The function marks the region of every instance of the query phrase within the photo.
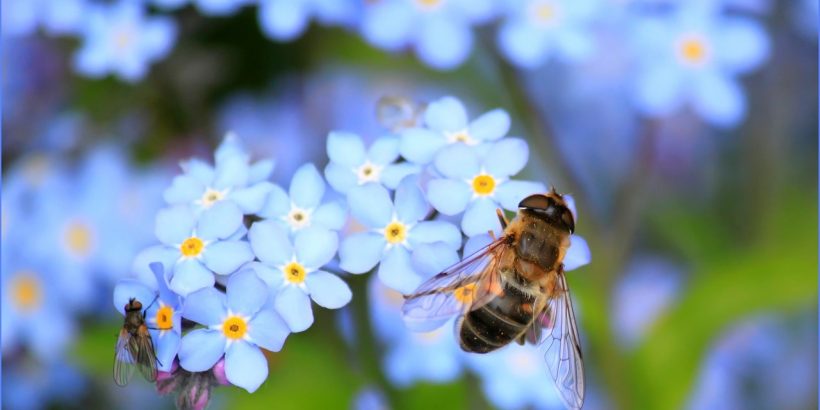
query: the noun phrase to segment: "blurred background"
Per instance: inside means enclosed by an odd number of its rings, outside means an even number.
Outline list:
[[[2,0],[2,407],[10,409],[79,408],[171,408],[174,404],[140,379],[122,390],[112,383],[113,350],[121,318],[111,305],[112,286],[129,271],[136,253],[153,242],[154,217],[181,159],[196,156],[207,159],[226,131],[235,130],[255,158],[275,157],[274,181],[287,184],[294,170],[304,162],[326,165],[325,138],[330,130],[353,131],[370,140],[388,131],[380,127],[375,110],[381,96],[398,96],[422,103],[450,94],[467,103],[471,117],[500,106],[513,116],[512,132],[530,142],[530,161],[524,175],[574,195],[579,213],[577,228],[592,249],[592,263],[568,275],[579,323],[587,373],[587,409],[817,409],[817,151],[817,3],[813,1],[735,0],[479,0]],[[438,339],[420,338],[399,328],[397,295],[366,275],[347,278],[355,294],[352,304],[339,312],[320,310],[310,331],[291,335],[282,352],[269,355],[270,377],[254,395],[233,387],[217,389],[211,408],[312,408],[401,409],[424,408],[561,408],[547,380],[527,357],[508,355],[491,363],[453,351],[449,328]]]

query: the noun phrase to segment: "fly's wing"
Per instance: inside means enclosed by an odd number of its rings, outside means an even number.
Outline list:
[[[568,409],[580,409],[584,401],[585,389],[584,373],[580,341],[574,312],[568,287],[563,270],[559,270],[556,292],[548,302],[546,308],[537,318],[528,331],[526,337],[529,342],[540,343],[541,348],[545,351],[545,361],[560,397]]]
[[[132,351],[133,339],[129,333],[123,328],[120,332],[115,350],[115,357],[113,375],[115,383],[120,386],[126,386],[134,373],[134,369],[136,364],[136,357]]]
[[[132,339],[137,343],[138,352],[136,356],[137,360],[136,359],[137,366],[140,372],[148,381],[153,382],[157,380],[157,359],[153,344],[152,338],[147,328],[144,325],[139,328],[137,337]]]
[[[402,311],[406,325],[413,331],[430,331],[439,327],[453,316],[481,307],[501,292],[500,278],[498,274],[498,266],[509,246],[505,237],[501,237],[460,262],[427,280],[413,294],[406,296]]]

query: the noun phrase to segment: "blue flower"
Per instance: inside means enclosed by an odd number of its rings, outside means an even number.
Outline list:
[[[89,385],[88,377],[64,358],[51,362],[33,364],[29,361],[7,360],[4,357],[3,366],[2,391],[2,409],[34,410],[60,406],[66,403],[80,402]]]
[[[159,364],[158,369],[169,373],[179,348],[181,329],[181,299],[168,288],[163,266],[159,263],[152,263],[150,267],[153,271],[155,283],[148,284],[131,278],[122,280],[114,289],[114,306],[121,314],[125,315],[124,307],[131,298],[135,298],[142,303],[146,317],[146,321],[153,339]]]
[[[279,41],[288,41],[300,36],[306,29],[311,18],[315,17],[321,24],[328,25],[351,23],[355,16],[357,6],[353,0],[261,0],[258,14],[261,27],[268,36]]]
[[[288,194],[280,187],[274,185],[263,208],[258,215],[281,224],[293,232],[312,226],[320,227],[331,230],[338,230],[343,227],[346,219],[346,209],[337,201],[321,203],[326,188],[325,183],[315,166],[311,164],[305,164],[297,170],[292,178]]]
[[[76,68],[80,73],[93,77],[101,77],[112,72],[123,80],[134,82],[144,77],[150,64],[159,60],[169,53],[176,37],[176,27],[174,21],[166,17],[145,17],[142,3],[132,0],[124,0],[112,5],[90,5],[84,16],[84,23],[81,35],[83,44],[75,56],[74,63]]]
[[[769,56],[769,42],[762,26],[754,20],[740,17],[726,17],[713,13],[704,13],[696,5],[688,3],[679,7],[676,13],[649,18],[635,23],[635,52],[639,60],[634,92],[635,103],[642,112],[652,116],[668,115],[687,103],[707,122],[717,126],[730,127],[739,123],[745,115],[746,105],[742,89],[736,77],[757,68]]]
[[[257,273],[270,287],[273,306],[286,322],[292,332],[301,332],[310,327],[313,322],[311,299],[321,306],[330,309],[339,309],[351,300],[352,294],[347,284],[335,275],[320,269],[334,258],[338,245],[338,238],[336,233],[320,227],[307,227],[296,232],[291,242],[287,229],[274,221],[260,221],[251,226],[249,233],[250,242],[254,252],[261,263],[251,264]]]
[[[228,278],[225,295],[213,288],[202,289],[189,295],[185,302],[183,317],[206,326],[189,332],[183,338],[180,345],[179,354],[180,365],[185,369],[192,372],[202,372],[211,369],[224,354],[225,360],[225,372],[229,382],[250,392],[255,391],[267,377],[268,372],[267,361],[260,348],[275,352],[280,351],[289,333],[285,323],[274,310],[263,308],[268,298],[268,290],[264,283],[250,270],[244,270]]]
[[[200,214],[198,219],[189,207],[180,205],[161,210],[157,215],[155,232],[157,237],[165,246],[154,261],[162,262],[166,269],[171,273],[169,288],[183,297],[194,291],[214,285],[214,274],[227,275],[232,273],[245,263],[253,260],[253,254],[248,242],[239,240],[244,234],[242,223],[242,215],[238,208],[227,202],[218,202]],[[169,261],[169,254],[176,261]]]
[[[242,7],[251,4],[252,0],[189,0],[195,4],[201,13],[207,16],[227,16],[235,13]]]
[[[330,185],[338,192],[346,194],[352,187],[372,182],[380,184],[390,189],[395,189],[405,176],[419,172],[421,167],[410,163],[395,163],[399,157],[399,138],[392,136],[387,136],[375,140],[367,151],[360,136],[350,133],[332,132],[328,135],[327,144],[327,151],[330,161],[325,170],[325,175]]]
[[[362,35],[367,41],[376,46],[391,51],[397,51],[411,45],[414,46],[419,57],[424,63],[436,69],[447,70],[455,68],[468,58],[472,48],[473,36],[470,25],[488,18],[492,13],[492,6],[485,2],[449,1],[432,0],[428,1],[402,0],[388,0],[365,5],[361,25]]]
[[[49,34],[74,34],[82,27],[84,14],[87,5],[85,0],[30,0],[26,1],[2,1],[2,29],[4,34],[17,35],[32,35],[40,24]]]
[[[181,164],[185,173],[174,178],[172,185],[164,193],[165,200],[170,204],[189,204],[198,210],[207,209],[219,202],[229,202],[239,208],[243,214],[255,214],[261,210],[269,193],[274,189],[273,184],[265,181],[273,171],[274,163],[268,159],[250,164],[249,156],[235,135],[229,133],[215,152],[215,168],[199,160],[193,159]]]
[[[400,150],[401,156],[414,163],[423,164],[431,162],[439,150],[448,145],[460,142],[469,145],[475,145],[485,142],[498,140],[506,135],[510,126],[510,117],[503,109],[496,109],[485,113],[472,121],[468,120],[467,112],[463,104],[456,98],[447,96],[430,103],[424,114],[424,128],[417,127],[404,130],[401,134]]]
[[[518,0],[508,4],[508,16],[498,31],[498,39],[499,47],[506,57],[515,65],[526,68],[536,68],[553,56],[561,61],[574,62],[588,58],[594,50],[594,42],[588,26],[598,8],[595,0]]]
[[[384,187],[372,183],[352,188],[349,192],[348,199],[352,214],[356,220],[366,227],[367,231],[352,234],[343,240],[340,249],[340,267],[346,271],[356,274],[365,273],[379,264],[378,276],[388,286],[406,294],[411,292],[425,279],[419,271],[419,263],[413,263],[420,259],[419,250],[423,250],[426,257],[436,259],[457,259],[456,251],[460,248],[462,238],[458,228],[448,222],[438,221],[424,221],[429,212],[429,207],[414,177],[408,177],[401,182],[395,193],[395,200],[391,201],[389,193]]]
[[[436,169],[445,177],[429,181],[428,189],[428,199],[431,205],[444,215],[454,215],[465,212],[461,223],[462,229],[467,236],[472,236],[490,231],[500,227],[495,211],[499,207],[509,210],[517,210],[519,202],[528,195],[546,191],[546,187],[540,182],[509,180],[511,176],[522,170],[528,160],[528,148],[525,141],[515,138],[508,138],[491,144],[480,154],[478,150],[463,144],[453,144],[442,149],[437,155],[435,161]]]

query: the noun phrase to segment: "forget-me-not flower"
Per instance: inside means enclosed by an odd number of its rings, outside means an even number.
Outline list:
[[[261,0],[258,15],[261,27],[268,36],[279,41],[288,41],[300,36],[308,27],[310,19],[314,18],[323,25],[329,25],[350,23],[355,17],[357,6],[354,0]]]
[[[588,58],[594,50],[593,34],[590,30],[589,24],[599,8],[596,0],[517,0],[508,3],[508,16],[498,31],[498,44],[505,57],[518,66],[526,68],[536,68],[552,57],[562,61],[573,62]]]
[[[203,161],[192,159],[181,164],[184,174],[175,177],[171,186],[164,193],[165,200],[170,204],[190,204],[197,210],[207,209],[219,202],[227,202],[239,208],[243,214],[255,214],[261,210],[269,194],[274,188],[272,183],[265,181],[273,171],[274,163],[270,160],[262,160],[251,164],[247,153],[237,137],[233,134],[229,133],[215,152],[215,166],[211,166]]]
[[[224,354],[225,360],[225,372],[229,382],[250,392],[255,391],[267,377],[268,372],[267,361],[259,347],[275,352],[281,349],[289,333],[287,326],[274,310],[263,308],[268,298],[268,289],[252,270],[244,270],[231,276],[228,280],[225,295],[214,288],[205,288],[191,294],[186,298],[183,316],[206,327],[190,331],[181,339],[179,357],[181,367],[192,372],[202,372],[211,369]]]
[[[348,194],[348,201],[353,217],[367,228],[367,231],[352,234],[345,238],[340,247],[340,267],[348,272],[356,274],[365,273],[379,264],[378,277],[388,286],[406,294],[411,293],[424,279],[413,262],[414,253],[423,245],[428,244],[424,248],[430,258],[437,259],[449,259],[448,255],[453,255],[461,246],[461,235],[457,227],[445,221],[425,221],[430,209],[418,184],[417,178],[411,176],[404,179],[396,190],[393,202],[385,188],[377,184],[368,184],[352,188]]]
[[[687,104],[706,121],[717,126],[730,127],[739,123],[745,115],[746,105],[743,90],[736,77],[757,68],[769,56],[769,42],[764,29],[758,22],[748,18],[723,16],[716,13],[706,13],[694,3],[680,6],[675,13],[638,21],[635,26],[635,53],[639,59],[634,91],[634,99],[637,106],[642,112],[652,116],[662,116],[667,115]]]
[[[410,163],[395,163],[399,156],[400,139],[395,136],[386,136],[375,140],[370,147],[366,149],[362,138],[355,134],[342,132],[332,132],[328,135],[327,144],[327,151],[330,161],[325,170],[325,175],[329,184],[338,192],[346,194],[352,187],[372,182],[380,184],[390,189],[395,189],[403,178],[408,175],[420,172],[420,166]]]
[[[59,35],[76,33],[82,27],[84,14],[88,2],[84,0],[29,0],[25,1],[2,1],[2,29],[4,34],[15,35],[32,35],[40,25],[49,33]]]
[[[93,77],[101,77],[110,73],[130,82],[136,81],[145,76],[149,66],[169,53],[176,39],[176,26],[171,18],[155,16],[146,17],[144,7],[141,2],[132,0],[123,0],[114,4],[89,6],[85,16],[85,23],[81,29],[82,45],[75,56],[74,65],[80,73]]]
[[[499,225],[495,210],[499,207],[509,210],[517,210],[519,202],[528,195],[547,191],[541,182],[509,180],[511,176],[522,170],[528,160],[528,148],[525,141],[515,138],[509,138],[493,143],[482,152],[463,144],[454,144],[446,147],[437,154],[435,161],[436,169],[445,177],[431,180],[428,185],[427,195],[431,205],[444,215],[454,215],[465,212],[461,223],[462,229],[467,236],[472,236],[496,229]]]
[[[321,306],[330,309],[339,309],[351,300],[352,294],[347,284],[337,276],[321,269],[325,265],[335,256],[338,245],[338,237],[335,232],[319,227],[308,227],[294,233],[292,242],[286,228],[273,221],[260,221],[251,226],[248,235],[254,252],[261,263],[250,264],[271,289],[273,306],[285,321],[292,332],[301,332],[310,327],[313,322],[311,299]]]
[[[447,96],[430,103],[424,113],[424,127],[416,127],[407,129],[401,132],[400,151],[401,156],[414,163],[423,164],[431,162],[438,151],[449,144],[462,143],[468,145],[477,145],[485,142],[494,141],[504,137],[509,130],[510,124],[510,118],[506,111],[499,109],[492,110],[469,122],[466,109],[460,101],[453,97]]]
[[[346,220],[346,211],[343,205],[337,201],[322,203],[326,188],[325,182],[321,175],[313,164],[305,164],[298,169],[292,177],[288,194],[281,188],[274,185],[263,208],[257,215],[281,224],[293,232],[309,227],[314,226],[332,230],[338,230],[342,228]]]
[[[237,235],[245,232],[242,223],[242,215],[236,207],[221,201],[196,216],[189,206],[179,205],[161,210],[157,215],[155,232],[157,237],[176,258],[176,262],[166,267],[170,273],[169,288],[183,297],[194,291],[214,285],[214,274],[227,275],[232,273],[245,263],[253,260],[253,254],[247,241],[238,240]],[[159,259],[167,265],[167,260]]]

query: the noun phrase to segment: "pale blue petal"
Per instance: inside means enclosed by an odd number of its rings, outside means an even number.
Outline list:
[[[367,272],[373,268],[379,261],[385,248],[387,242],[383,235],[368,232],[366,233],[358,233],[350,235],[342,241],[339,251],[340,262],[340,266],[344,271],[355,274],[359,274]]]
[[[183,309],[182,316],[187,319],[206,326],[210,326],[219,324],[227,313],[225,305],[225,295],[212,287],[208,287],[197,291],[190,294],[186,297]]]
[[[573,215],[576,226],[578,223],[578,216],[576,208],[575,201],[573,196],[569,194],[564,194],[563,196],[567,206],[570,210]]]
[[[334,257],[338,248],[338,236],[335,232],[319,227],[309,227],[296,232],[294,240],[294,247],[296,254],[297,260],[307,268],[312,269],[317,269],[326,264]]]
[[[336,201],[332,201],[321,205],[315,210],[311,217],[314,224],[331,230],[339,230],[343,228],[346,222],[347,216],[347,211],[343,203]]]
[[[200,215],[197,227],[197,236],[203,239],[208,240],[227,238],[237,231],[242,224],[243,220],[243,216],[242,212],[237,205],[231,201],[218,201],[209,208],[203,211]]]
[[[432,161],[438,151],[448,143],[441,133],[427,129],[421,128],[410,128],[402,132],[400,136],[400,155],[411,162],[419,164],[425,164]]]
[[[462,238],[461,231],[454,225],[448,222],[440,221],[425,221],[419,223],[411,229],[408,235],[408,241],[413,248],[422,243],[442,242],[454,250],[458,250],[461,246]]]
[[[122,314],[125,315],[125,307],[129,302],[132,297],[143,305],[143,309],[147,309],[149,305],[153,302],[157,295],[157,293],[139,281],[128,278],[122,280],[115,286],[113,298],[114,308]]]
[[[591,261],[591,253],[587,241],[583,238],[577,235],[571,235],[571,245],[567,251],[563,262],[565,270],[570,271],[590,263]]]
[[[462,222],[462,229],[468,237],[484,233],[486,233],[491,230],[496,230],[500,228],[500,224],[496,215],[497,204],[489,198],[479,198],[471,203],[465,212]]]
[[[482,248],[492,243],[493,239],[488,233],[482,233],[469,238],[466,242],[464,246],[463,252],[464,260]],[[499,237],[500,232],[495,230],[496,237]]]
[[[375,164],[382,165],[390,164],[398,159],[399,155],[399,150],[400,140],[397,136],[389,135],[378,138],[374,141],[368,150],[367,156],[370,161]]]
[[[178,353],[181,367],[191,372],[203,372],[211,369],[222,356],[225,348],[225,338],[217,331],[202,329],[195,329],[186,334],[181,340]]]
[[[459,256],[457,250],[452,248],[450,245],[443,242],[435,242],[431,243],[424,243],[419,245],[414,248],[411,258],[412,265],[416,271],[421,275],[420,280],[428,278],[443,271],[449,267],[459,262]]]
[[[244,316],[252,316],[262,307],[268,298],[268,290],[264,283],[256,274],[253,270],[245,269],[233,275],[229,278],[226,286],[227,300],[227,307],[234,313]]]
[[[195,218],[189,207],[182,205],[172,207],[163,209],[159,211],[156,218],[155,233],[160,242],[170,246],[175,246],[180,244],[191,235],[195,225]]]
[[[397,188],[395,194],[395,210],[398,220],[406,224],[412,224],[424,218],[428,213],[430,208],[419,185],[418,178],[414,177],[404,178]]]
[[[504,109],[495,109],[484,114],[472,121],[469,126],[469,135],[473,138],[480,141],[493,141],[501,138],[506,135],[510,127],[510,116]]]
[[[301,1],[283,0],[268,0],[262,2],[258,12],[259,21],[262,28],[266,35],[276,40],[283,41],[294,39],[304,32],[309,22],[309,16],[306,2]]]
[[[457,179],[471,179],[480,172],[480,163],[478,155],[474,149],[464,144],[452,144],[441,149],[435,157],[435,165],[437,170],[446,177]]]
[[[206,287],[213,286],[214,282],[213,274],[199,260],[193,259],[182,260],[175,265],[173,275],[169,283],[169,289],[184,297],[190,293]]]
[[[321,271],[318,271],[308,274],[305,280],[312,299],[320,306],[330,309],[337,309],[342,307],[349,303],[352,297],[351,291],[347,284],[337,276],[327,272]]]
[[[715,57],[724,69],[734,73],[744,73],[756,68],[769,57],[770,51],[769,40],[765,31],[761,25],[749,19],[733,18],[724,18],[716,29],[714,35]]]
[[[357,185],[358,179],[353,169],[340,165],[334,162],[330,162],[326,167],[324,173],[327,181],[333,189],[340,193],[345,194],[353,187]]]
[[[527,162],[529,154],[529,149],[527,144],[524,140],[517,138],[507,138],[492,144],[484,161],[484,167],[486,172],[497,178],[505,178],[516,174],[522,170]]]
[[[650,115],[660,116],[668,114],[679,108],[683,101],[685,88],[683,72],[679,69],[670,64],[654,64],[653,66],[638,74],[635,92],[635,102],[640,110]]]
[[[445,215],[455,215],[464,211],[470,201],[472,194],[471,188],[464,182],[451,179],[433,179],[428,184],[428,199],[431,205],[440,212]]]
[[[393,206],[388,191],[379,184],[371,183],[363,185],[352,188],[348,193],[348,202],[352,216],[357,220],[366,226],[372,228],[382,228],[388,224],[391,220],[393,212]]]
[[[280,351],[290,331],[286,323],[277,313],[272,310],[265,308],[257,313],[249,322],[248,333],[253,343],[267,350],[274,352]]]
[[[404,294],[410,294],[418,287],[422,279],[413,269],[410,254],[408,250],[401,246],[395,246],[386,253],[379,267],[378,274],[379,279],[387,286]]]
[[[698,74],[691,90],[694,109],[701,116],[710,123],[722,127],[732,127],[738,124],[744,117],[746,109],[746,104],[742,89],[736,81],[723,74],[716,71],[709,71]]]
[[[446,132],[453,132],[460,131],[467,128],[468,124],[467,113],[463,104],[457,99],[450,96],[445,96],[429,104],[425,112],[424,119],[427,126],[435,131]]]
[[[386,166],[383,170],[381,176],[381,181],[388,189],[395,189],[404,178],[411,175],[416,175],[421,172],[421,168],[419,165],[409,162],[404,162]]]
[[[546,192],[546,187],[543,183],[532,181],[527,181],[509,180],[497,186],[495,193],[495,198],[504,209],[516,211],[521,200],[533,194]]]
[[[259,262],[250,262],[242,268],[252,269],[255,272],[257,276],[267,284],[269,289],[274,290],[278,290],[284,281],[283,273],[281,269],[271,267]]]
[[[498,38],[499,48],[507,59],[511,61],[514,65],[527,69],[533,69],[543,64],[549,55],[551,48],[544,33],[526,22],[520,21],[512,21],[502,25],[498,31]]]
[[[274,185],[268,182],[261,182],[252,186],[235,190],[229,194],[229,198],[235,203],[236,203],[243,214],[256,214],[263,208],[270,192],[274,189]]]
[[[466,21],[458,19],[433,17],[427,19],[421,24],[419,36],[417,40],[417,53],[422,61],[434,68],[444,70],[452,69],[464,62],[470,54],[473,40],[472,33]]]
[[[242,145],[242,141],[238,138],[236,134],[232,132],[228,132],[223,139],[223,140],[214,152],[215,163],[217,168],[221,167],[230,158],[237,157],[246,161],[248,160],[248,156],[246,148]]]
[[[201,197],[205,190],[205,186],[200,183],[199,180],[189,175],[182,174],[174,177],[171,187],[168,188],[164,191],[163,196],[166,202],[170,204],[188,204]]]
[[[273,172],[275,168],[275,161],[271,159],[264,159],[256,162],[252,164],[249,170],[249,178],[248,182],[251,184],[255,184],[269,179]]]
[[[156,351],[159,371],[170,372],[175,358],[179,350],[181,339],[180,334],[174,331],[168,331],[161,335],[158,334],[155,338],[157,340]]]
[[[204,186],[210,186],[213,182],[215,175],[215,171],[211,165],[199,159],[194,158],[181,162],[180,166],[185,173],[197,179]]]
[[[132,262],[131,269],[135,274],[138,279],[147,285],[152,288],[157,288],[157,284],[155,281],[155,277],[150,267],[150,263],[158,262],[162,264],[164,269],[167,281],[176,262],[180,256],[180,250],[177,248],[172,248],[161,245],[154,245],[139,252]]]
[[[569,29],[563,30],[555,37],[555,45],[557,50],[560,54],[561,59],[565,62],[570,63],[580,63],[586,61],[596,50],[594,39],[589,30],[585,28],[577,27]]]
[[[202,256],[203,263],[216,274],[227,275],[234,272],[245,263],[254,259],[254,254],[249,243],[245,241],[218,241],[207,246],[205,251]]]
[[[356,168],[365,162],[366,158],[365,146],[360,136],[352,133],[344,132],[330,132],[327,138],[327,151],[330,161],[348,169]]]
[[[287,214],[291,208],[291,201],[287,193],[282,188],[275,184],[271,189],[262,208],[258,213],[259,216],[270,219],[279,218]]]
[[[305,164],[298,169],[293,176],[289,190],[291,200],[299,207],[305,209],[313,209],[319,205],[325,190],[325,184],[321,175],[313,164]]]
[[[292,259],[293,253],[293,249],[286,228],[273,221],[260,221],[253,224],[249,231],[248,236],[253,252],[260,261],[272,266],[276,266],[283,265]]]
[[[313,317],[310,299],[302,290],[295,286],[285,286],[275,297],[274,305],[276,310],[285,321],[292,332],[300,332],[309,328],[313,322]]]
[[[226,158],[216,170],[213,184],[213,188],[220,190],[239,187],[247,185],[250,174],[250,170],[247,159],[237,156],[232,156]]]
[[[363,37],[369,42],[381,48],[389,50],[396,50],[404,46],[407,42],[409,37],[412,32],[415,21],[412,11],[408,9],[408,5],[398,2],[380,2],[375,4],[367,6],[365,14],[363,16],[361,28]]]

